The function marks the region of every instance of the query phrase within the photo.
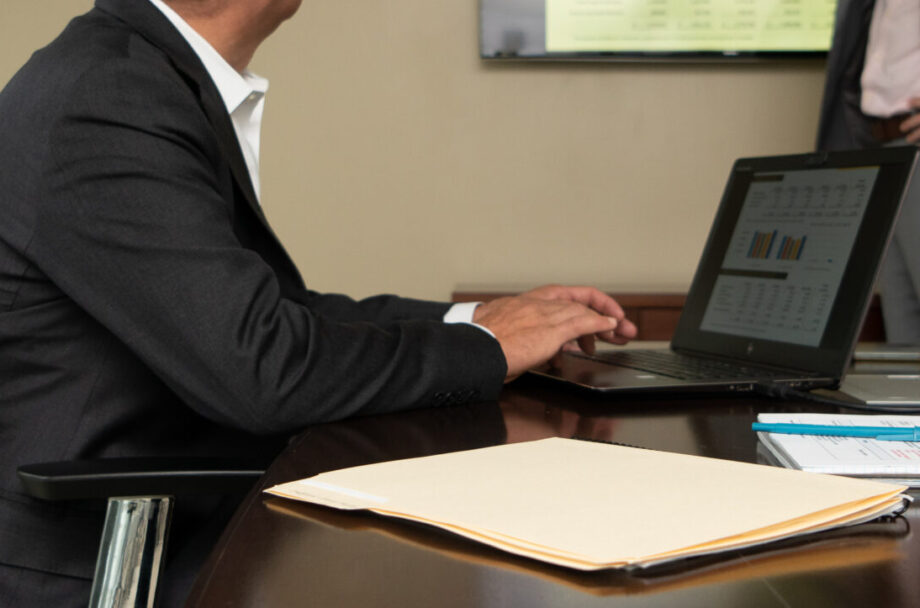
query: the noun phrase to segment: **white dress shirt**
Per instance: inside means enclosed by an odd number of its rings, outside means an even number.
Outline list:
[[[920,3],[916,0],[876,0],[870,26],[863,72],[861,76],[861,108],[864,114],[877,117],[887,117],[910,111],[909,98],[920,97]]]
[[[186,40],[197,55],[217,88],[231,118],[256,196],[260,198],[259,159],[261,129],[265,97],[269,81],[246,70],[238,72],[196,31],[175,12],[161,0],[149,0],[152,4],[160,10]],[[494,336],[491,331],[472,322],[474,312],[479,303],[459,303],[452,306],[442,319],[448,323],[469,323]]]

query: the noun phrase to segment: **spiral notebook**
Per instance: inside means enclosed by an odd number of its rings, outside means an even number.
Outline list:
[[[759,432],[758,437],[770,456],[779,464],[788,468],[811,472],[877,479],[920,488],[920,444],[914,442],[882,441],[871,438],[786,434]],[[867,415],[811,414],[802,413],[798,414],[758,414],[758,422],[775,423],[789,423],[852,426],[881,426],[904,427],[920,426],[920,416],[892,415]]]

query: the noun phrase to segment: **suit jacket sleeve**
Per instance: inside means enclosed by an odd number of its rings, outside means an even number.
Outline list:
[[[149,56],[110,60],[81,76],[50,131],[51,140],[29,253],[41,269],[74,301],[125,344],[189,406],[218,422],[261,433],[283,432],[310,423],[364,413],[496,397],[507,370],[498,342],[477,328],[437,322],[447,306],[383,296],[358,303],[342,296],[284,292],[277,273],[257,251],[242,246],[234,227],[235,206],[226,196],[230,173],[193,89],[161,56],[142,48],[135,53]]]

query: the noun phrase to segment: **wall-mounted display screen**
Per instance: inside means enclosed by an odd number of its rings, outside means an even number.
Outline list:
[[[765,57],[818,57],[827,53],[832,37],[836,0],[480,0],[480,51],[483,58],[552,59],[610,59],[614,60],[754,58]]]

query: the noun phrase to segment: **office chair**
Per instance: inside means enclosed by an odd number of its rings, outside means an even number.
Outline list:
[[[152,608],[156,603],[168,532],[175,497],[179,495],[232,493],[247,490],[265,471],[252,463],[222,459],[187,459],[151,458],[147,459],[114,459],[41,463],[20,466],[17,472],[27,494],[35,498],[52,501],[70,500],[109,499],[91,591],[89,608]]]

